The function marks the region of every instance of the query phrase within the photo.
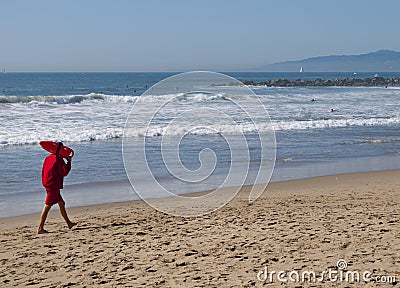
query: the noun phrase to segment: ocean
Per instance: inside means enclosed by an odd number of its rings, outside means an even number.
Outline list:
[[[255,86],[249,87],[268,112],[270,119],[256,129],[239,113],[235,113],[236,125],[227,124],[224,118],[214,118],[202,129],[188,130],[187,123],[179,123],[172,129],[165,129],[165,123],[170,122],[180,113],[182,107],[191,107],[192,111],[203,111],[205,107],[216,110],[223,109],[230,111],[229,87],[224,87],[227,92],[211,93],[199,89],[194,93],[168,92],[168,97],[172,97],[164,113],[153,119],[151,129],[144,130],[140,127],[131,129],[128,142],[134,149],[146,142],[146,159],[155,177],[161,184],[179,194],[207,190],[224,185],[224,175],[228,173],[234,159],[239,167],[250,168],[245,184],[252,184],[262,161],[259,135],[267,134],[272,126],[276,142],[276,162],[271,181],[287,180],[340,173],[400,169],[400,87],[273,87]],[[58,140],[75,150],[72,172],[65,179],[63,195],[68,207],[139,199],[129,184],[124,165],[122,148],[125,124],[128,116],[141,94],[147,91],[145,96],[150,106],[162,100],[165,95],[152,95],[149,89],[158,82],[178,73],[0,73],[0,218],[37,212],[41,210],[45,195],[41,182],[41,166],[47,153],[38,144],[40,140]],[[172,176],[160,152],[164,141],[180,142],[178,158],[188,170],[195,171],[215,157],[213,176],[192,186]],[[230,72],[225,74],[240,80],[262,81],[268,79],[324,79],[373,77],[375,73],[302,73]],[[238,158],[234,158],[229,150],[241,139],[237,132],[238,126],[245,136],[249,150],[240,150]],[[139,182],[147,180],[142,167],[128,167],[135,170],[135,181]],[[383,77],[394,77],[400,75],[393,73],[377,73]],[[163,197],[157,191],[153,191],[145,197]],[[189,114],[186,118],[189,122],[198,122],[199,115],[192,119]],[[141,111],[134,116],[140,121]],[[173,170],[177,163],[170,163]],[[227,145],[226,134],[230,140]]]

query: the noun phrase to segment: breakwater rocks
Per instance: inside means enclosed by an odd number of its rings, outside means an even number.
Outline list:
[[[247,80],[241,81],[246,85],[260,86],[277,87],[307,86],[353,86],[358,87],[363,86],[370,87],[374,86],[379,87],[400,86],[400,77],[387,78],[381,77],[375,77],[371,78],[358,79],[354,78],[337,78],[333,80],[329,79],[323,79],[319,78],[312,80],[296,79],[298,80],[279,79],[281,78],[259,82],[249,81]]]

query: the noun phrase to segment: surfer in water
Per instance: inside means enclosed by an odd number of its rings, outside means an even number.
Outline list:
[[[63,189],[63,181],[65,176],[67,176],[71,169],[71,157],[66,157],[67,163],[65,163],[62,157],[58,153],[63,145],[60,141],[56,152],[51,154],[46,157],[43,164],[42,173],[42,183],[46,190],[47,194],[44,207],[43,208],[40,219],[40,223],[38,229],[38,234],[49,233],[44,228],[44,226],[48,213],[53,205],[57,203],[59,207],[60,212],[66,223],[69,229],[78,224],[73,222],[68,218],[68,216],[65,207],[65,203],[60,193],[60,189]]]

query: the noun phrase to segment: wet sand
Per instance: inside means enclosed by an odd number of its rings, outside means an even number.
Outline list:
[[[245,187],[233,201],[218,211],[201,217],[185,218],[166,215],[153,209],[140,201],[136,201],[72,208],[68,210],[71,219],[80,222],[74,230],[68,230],[58,211],[52,211],[49,215],[46,227],[51,233],[44,235],[36,235],[39,214],[0,219],[1,234],[0,239],[0,287],[20,286],[41,287],[251,287],[275,287],[282,286],[276,275],[265,279],[265,266],[269,274],[272,271],[315,271],[319,278],[321,271],[371,271],[370,282],[366,287],[376,287],[377,276],[394,276],[400,282],[400,171],[384,171],[328,176],[272,183],[258,200],[250,205],[247,199],[249,187]],[[313,284],[301,282],[291,282],[286,275],[286,285],[300,287],[359,287],[365,287],[365,281],[351,284],[345,282],[333,283],[327,280]],[[336,267],[338,259],[343,259],[348,263],[347,270],[340,270]]]

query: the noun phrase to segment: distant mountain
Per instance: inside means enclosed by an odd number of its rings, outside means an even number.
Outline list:
[[[296,61],[288,61],[271,64],[258,68],[257,71],[284,72],[299,72],[302,66],[304,72],[400,72],[400,52],[388,50],[378,50],[380,51],[357,55],[337,55],[314,57]]]

